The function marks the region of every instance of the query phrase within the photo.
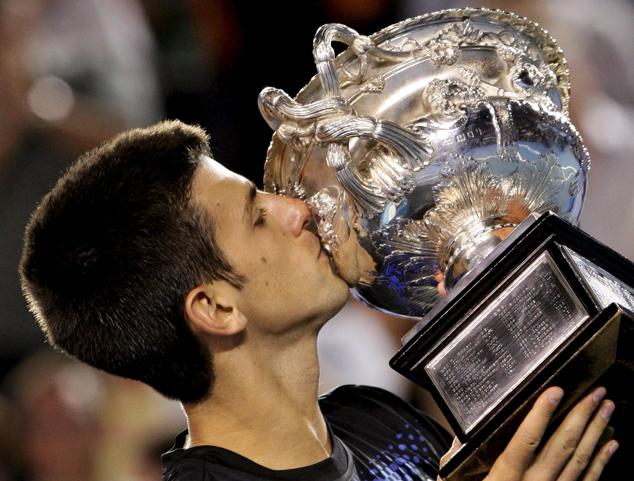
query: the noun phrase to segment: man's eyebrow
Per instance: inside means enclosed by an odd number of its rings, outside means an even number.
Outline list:
[[[252,213],[254,200],[257,193],[257,188],[255,184],[251,181],[249,181],[249,189],[247,193],[246,199],[243,216],[243,220],[246,220]]]

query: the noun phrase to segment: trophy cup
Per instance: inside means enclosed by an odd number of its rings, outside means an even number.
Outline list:
[[[634,378],[632,343],[634,300],[634,264],[575,227],[583,204],[590,159],[579,134],[568,118],[569,72],[563,54],[549,34],[533,22],[510,13],[484,9],[458,9],[431,13],[392,25],[368,37],[338,23],[321,26],[314,39],[313,52],[318,74],[293,99],[279,89],[265,88],[258,97],[261,114],[275,131],[267,156],[264,184],[267,191],[303,199],[312,206],[319,235],[328,251],[351,267],[340,272],[360,299],[379,310],[418,321],[391,362],[392,368],[430,390],[463,445],[439,472],[444,479],[482,479],[503,449],[538,394],[551,384],[562,385],[567,395],[556,416],[562,415],[594,382],[604,382],[616,404],[632,402],[627,386]],[[349,47],[337,57],[331,45],[335,40]]]

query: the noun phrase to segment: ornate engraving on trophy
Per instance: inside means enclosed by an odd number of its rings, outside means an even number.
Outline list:
[[[366,37],[339,23],[322,26],[314,37],[313,54],[318,75],[293,98],[278,89],[265,88],[259,96],[259,107],[266,121],[276,131],[267,155],[265,190],[308,200],[334,185],[344,190],[353,215],[357,246],[372,257],[376,271],[371,282],[354,287],[356,295],[377,308],[408,316],[424,316],[438,300],[438,292],[451,292],[461,278],[474,267],[530,213],[550,211],[573,223],[578,219],[590,160],[580,136],[567,117],[569,72],[562,54],[547,32],[526,19],[508,13],[479,9],[445,10],[406,20]],[[425,228],[414,244],[424,244],[430,255],[421,256],[418,248],[399,249],[396,256],[385,248],[384,235],[375,243],[373,233],[385,231],[389,209],[395,209],[399,218],[420,223]],[[323,209],[314,211],[320,232],[332,233],[333,212]],[[337,56],[332,44],[341,42],[349,48]],[[329,236],[324,240],[335,254],[337,248]],[[359,228],[369,235],[362,238]]]
[[[467,323],[457,337],[443,349],[425,366],[425,370],[447,403],[465,433],[472,431],[475,426],[510,394],[514,388],[530,375],[588,316],[548,253],[545,252],[521,273],[515,281],[494,301]]]
[[[598,302],[601,308],[605,308],[610,304],[615,302],[626,308],[634,311],[634,291],[628,286],[606,271],[582,256],[565,246],[561,246],[570,259]]]

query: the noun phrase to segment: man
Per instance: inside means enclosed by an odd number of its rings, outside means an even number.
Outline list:
[[[30,306],[51,343],[71,355],[105,371],[145,382],[167,397],[181,400],[188,420],[188,430],[177,438],[175,447],[164,456],[164,479],[172,481],[217,480],[432,480],[448,441],[439,427],[395,396],[374,388],[342,387],[318,402],[317,393],[319,370],[315,343],[320,327],[342,307],[348,296],[348,285],[333,271],[317,237],[307,230],[311,212],[303,202],[258,191],[253,184],[212,160],[204,131],[178,122],[167,122],[149,128],[130,131],[88,153],[70,168],[37,208],[27,229],[20,275]],[[594,451],[614,406],[601,387],[581,401],[544,446],[540,444],[547,422],[564,393],[554,386],[542,395],[489,475],[487,480],[596,480],[617,444],[614,440]]]

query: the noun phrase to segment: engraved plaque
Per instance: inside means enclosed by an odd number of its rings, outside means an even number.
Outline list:
[[[634,311],[634,291],[627,285],[608,272],[566,246],[562,246],[563,250],[570,259],[581,277],[584,281],[600,306],[605,309],[609,304],[614,302],[633,311]]]
[[[469,433],[490,412],[507,398],[514,388],[528,376],[589,316],[548,253],[544,252],[521,273],[496,299],[467,323],[453,340],[427,363],[425,370],[453,413],[464,433]]]

